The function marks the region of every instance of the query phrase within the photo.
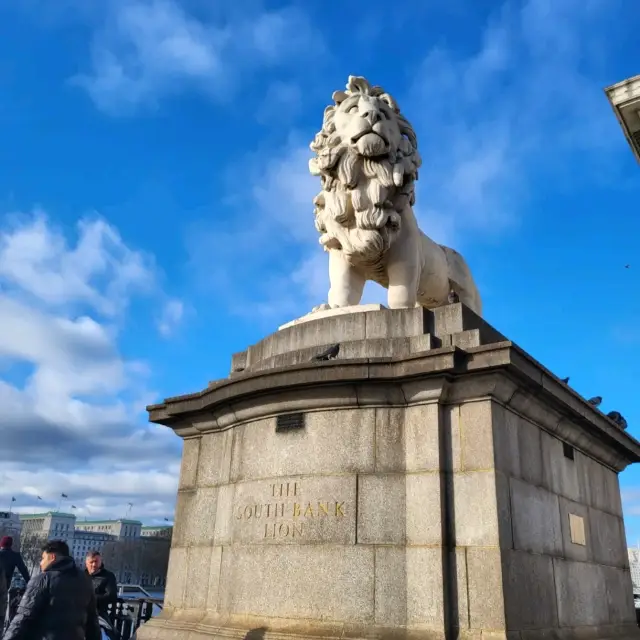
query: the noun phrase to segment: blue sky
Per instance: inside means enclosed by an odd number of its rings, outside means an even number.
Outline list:
[[[640,359],[640,252],[640,219],[634,214],[640,193],[640,172],[604,96],[603,87],[638,73],[640,12],[623,0],[409,1],[394,9],[379,1],[331,4],[182,0],[24,0],[0,5],[0,216],[0,379],[2,458],[0,501],[16,495],[18,510],[57,505],[60,492],[68,493],[80,517],[122,515],[133,501],[132,515],[158,523],[172,513],[180,445],[168,430],[147,425],[144,406],[165,396],[194,391],[229,372],[230,355],[326,299],[326,257],[317,244],[310,203],[319,186],[307,172],[308,148],[333,91],[343,87],[349,74],[364,75],[393,94],[417,131],[423,161],[416,209],[425,233],[464,252],[483,292],[486,319],[586,396],[603,395],[603,410],[619,409],[628,419],[631,433],[640,436],[640,410],[634,394]],[[622,475],[629,542],[640,540],[640,469]],[[371,287],[366,298],[380,300],[380,291]]]

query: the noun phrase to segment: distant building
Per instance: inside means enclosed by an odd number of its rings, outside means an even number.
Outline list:
[[[20,520],[19,514],[10,512],[0,512],[0,537],[5,536],[11,536],[17,540],[19,539],[22,527],[22,524]]]
[[[50,511],[50,512],[34,514],[20,514],[19,517],[22,525],[21,540],[27,537],[37,537],[46,540],[63,540],[69,544],[73,539],[76,516],[72,514],[68,514],[60,512]]]
[[[104,546],[107,542],[115,540],[115,536],[108,533],[97,531],[87,531],[80,529],[76,529],[71,547],[72,555],[78,565],[83,565],[88,552],[95,551],[102,553]]]
[[[640,162],[640,76],[635,76],[606,88],[605,92],[623,132],[638,162]]]
[[[630,566],[630,570],[634,591],[640,593],[640,547],[634,548],[628,548],[629,562]]]
[[[168,539],[172,537],[173,527],[169,525],[167,526],[142,526],[141,531],[141,536],[147,538],[161,538]]]
[[[123,540],[134,539],[140,537],[142,525],[140,521],[121,519],[115,520],[91,521],[84,521],[76,522],[75,527],[76,531],[100,532],[108,534],[119,540]]]

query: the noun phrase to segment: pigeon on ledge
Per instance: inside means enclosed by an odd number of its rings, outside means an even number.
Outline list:
[[[602,402],[602,397],[598,396],[594,397],[593,397],[588,400],[588,403],[595,407],[598,407]]]
[[[336,344],[331,346],[324,351],[316,355],[312,359],[312,361],[325,361],[336,358],[339,352],[340,348],[340,344]]]
[[[460,302],[460,300],[458,295],[453,289],[449,292],[448,297],[448,303],[451,304],[455,304]]]
[[[627,429],[628,424],[626,420],[618,411],[612,411],[607,414],[607,417],[617,424],[622,430]]]

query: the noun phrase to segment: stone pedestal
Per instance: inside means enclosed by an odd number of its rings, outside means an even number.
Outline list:
[[[185,440],[164,612],[138,631],[140,640],[179,638],[238,638],[291,640],[304,637],[561,640],[638,639],[617,473],[640,458],[640,444],[546,369],[461,304],[433,310],[371,310],[324,317],[288,326],[234,357],[230,378],[212,383],[202,392],[170,399],[149,408],[151,420],[169,426]],[[337,359],[325,362],[310,359],[333,342],[341,345]]]

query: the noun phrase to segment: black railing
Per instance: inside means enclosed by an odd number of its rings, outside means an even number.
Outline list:
[[[162,609],[163,599],[143,598],[118,598],[115,607],[115,612],[110,606],[110,620],[112,623],[119,640],[130,640],[140,625],[152,618],[154,615],[154,607]]]

